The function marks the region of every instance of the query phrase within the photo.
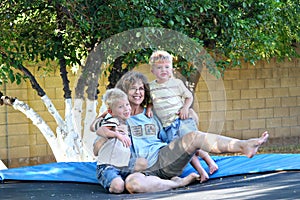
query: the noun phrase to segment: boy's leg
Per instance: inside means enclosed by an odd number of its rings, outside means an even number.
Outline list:
[[[212,159],[208,153],[202,150],[198,150],[196,153],[196,155],[202,158],[207,164],[209,168],[209,173],[212,174],[218,170],[218,166],[214,160]]]
[[[117,177],[113,179],[109,188],[109,192],[111,193],[120,194],[118,193],[123,193],[125,188],[125,184],[124,180],[120,177]]]
[[[125,187],[125,183],[120,174],[120,170],[112,166],[108,165],[99,165],[98,164],[96,174],[97,172],[97,179],[100,184],[107,192],[114,193],[121,193],[124,191]]]
[[[208,180],[209,178],[208,174],[207,173],[203,167],[202,167],[200,162],[197,156],[193,156],[191,162],[190,161],[191,165],[195,168],[193,169],[196,169],[200,176],[200,183],[202,183]]]

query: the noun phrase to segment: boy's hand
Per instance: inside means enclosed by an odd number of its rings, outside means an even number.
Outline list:
[[[185,107],[184,107],[180,109],[179,113],[179,117],[182,119],[187,119],[189,115],[189,109]]]

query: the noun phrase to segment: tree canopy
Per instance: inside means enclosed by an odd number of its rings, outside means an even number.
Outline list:
[[[248,0],[247,2],[239,0],[191,0],[187,1],[177,0],[142,1],[134,0],[112,0],[108,1],[96,0],[1,0],[0,5],[0,21],[1,25],[0,40],[0,84],[10,82],[20,83],[23,79],[28,78],[49,112],[57,122],[56,135],[42,118],[25,103],[14,98],[9,98],[0,92],[1,104],[10,105],[22,112],[37,126],[49,143],[57,161],[90,160],[93,156],[90,150],[93,140],[89,127],[91,121],[95,119],[96,115],[98,76],[103,72],[108,74],[111,88],[122,74],[139,64],[147,62],[150,54],[155,49],[165,49],[174,55],[174,66],[195,87],[199,79],[201,67],[205,65],[211,73],[218,77],[228,68],[240,66],[243,60],[252,64],[259,60],[272,58],[283,59],[298,56],[295,47],[299,43],[300,37],[299,25],[300,17],[299,2],[290,0]],[[33,61],[41,70],[49,71],[59,66],[63,86],[65,102],[65,118],[61,116],[28,67]],[[74,102],[72,102],[67,71],[67,67],[72,67],[81,71],[75,90]],[[85,100],[85,113],[82,108]],[[86,99],[84,92],[88,95]]]
[[[0,61],[1,66],[0,75],[2,82],[7,80],[20,82],[23,74],[11,69],[19,69],[25,62],[32,61],[36,62],[54,60],[61,61],[63,57],[66,66],[84,66],[83,60],[96,45],[116,34],[136,28],[147,27],[153,27],[170,29],[186,35],[204,47],[212,55],[221,71],[227,70],[225,68],[240,66],[242,60],[247,62],[254,63],[258,60],[274,58],[280,59],[296,57],[295,46],[299,42],[300,36],[299,24],[300,18],[300,9],[297,1],[287,0],[250,0],[246,2],[239,0],[209,0],[199,1],[195,0],[185,1],[176,0],[168,1],[143,1],[133,0],[129,1],[117,0],[106,1],[94,0],[26,0],[22,1],[10,0],[2,0],[0,6],[0,20],[1,24],[0,45],[1,56]],[[126,63],[128,67],[133,67],[140,62],[146,62],[149,55],[153,49],[152,48],[136,50],[123,55],[120,63]],[[182,69],[183,73],[188,73],[188,61],[178,56],[175,66]],[[40,66],[47,70],[51,70],[50,66]],[[116,70],[112,67],[108,70]]]

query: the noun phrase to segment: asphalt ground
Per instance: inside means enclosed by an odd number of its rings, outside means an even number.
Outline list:
[[[6,181],[0,185],[0,199],[27,200],[27,199],[60,200],[77,199],[75,200],[106,199],[112,200],[119,199],[171,199],[177,200],[216,199],[229,200],[236,199],[254,199],[258,200],[262,199],[266,200],[277,199],[291,200],[300,199],[300,171],[282,171],[278,172],[262,173],[240,175],[211,179],[207,182],[201,184],[195,183],[183,188],[162,192],[141,194],[106,194],[100,185],[84,183],[62,182],[18,181]]]

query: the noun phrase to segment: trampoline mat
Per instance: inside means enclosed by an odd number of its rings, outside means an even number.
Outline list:
[[[193,184],[188,187],[163,192],[134,195],[128,194],[122,194],[118,195],[105,193],[102,187],[97,184],[97,180],[95,176],[96,166],[96,162],[66,162],[54,163],[25,167],[0,170],[0,179],[3,184],[0,184],[0,198],[7,199],[75,199],[92,199],[96,198],[105,199],[157,199],[169,197],[183,199],[187,198],[192,199],[198,199],[206,193],[211,200],[215,194],[216,199],[225,198],[224,190],[229,191],[231,199],[235,195],[253,193],[252,196],[247,197],[243,196],[236,199],[249,199],[257,195],[257,191],[261,191],[261,196],[270,195],[264,192],[270,192],[279,190],[290,191],[289,195],[297,195],[300,197],[299,185],[300,171],[300,154],[259,154],[250,159],[244,156],[212,156],[220,168],[216,173],[211,176],[208,182],[201,184]],[[194,170],[189,164],[181,175],[185,176]],[[205,163],[201,160],[203,167],[207,170]],[[241,193],[241,189],[246,190]],[[274,186],[276,188],[269,188]],[[216,196],[219,194],[223,196]],[[249,177],[255,177],[250,179]]]
[[[211,179],[207,182],[201,184],[197,183],[192,184],[186,187],[176,189],[162,192],[139,194],[108,194],[97,184],[88,183],[60,182],[22,181],[10,181],[4,184],[0,184],[0,199],[13,200],[28,200],[32,199],[55,200],[73,200],[71,199],[82,200],[99,199],[103,200],[136,199],[152,199],[193,200],[204,199],[217,200],[221,199],[224,200],[228,199],[232,200],[249,199],[261,200],[272,199],[300,199],[300,171],[282,171],[280,172],[257,173],[255,174],[229,176],[225,178],[221,178]]]

